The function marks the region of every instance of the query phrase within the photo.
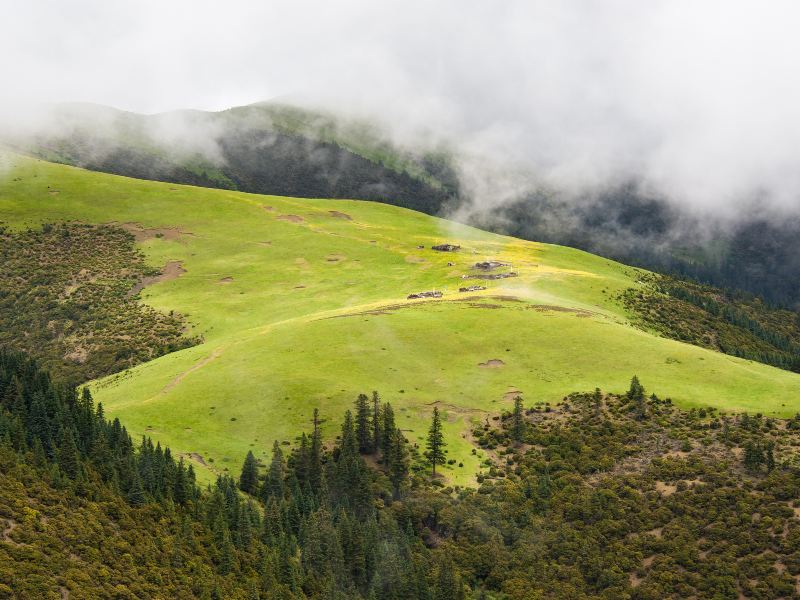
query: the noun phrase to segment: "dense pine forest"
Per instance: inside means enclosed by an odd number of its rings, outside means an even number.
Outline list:
[[[392,404],[361,394],[346,415],[336,440],[323,440],[315,411],[312,430],[288,446],[274,442],[270,463],[261,465],[251,452],[236,479],[224,475],[207,488],[198,487],[191,465],[146,438],[136,444],[117,419],[110,422],[88,394],[54,380],[23,354],[0,352],[0,525],[0,596],[11,598],[194,598],[514,598],[658,598],[797,597],[800,572],[800,417],[783,421],[756,415],[722,414],[710,409],[679,410],[668,399],[647,393],[636,377],[625,395],[595,392],[569,394],[557,405],[515,401],[513,410],[476,423],[472,436],[487,453],[488,470],[474,489],[452,488],[434,471],[447,457],[440,426],[447,414],[434,409],[424,448],[409,442],[395,425]]]

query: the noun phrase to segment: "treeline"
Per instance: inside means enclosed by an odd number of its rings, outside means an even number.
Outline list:
[[[311,429],[290,447],[274,443],[271,460],[263,466],[249,453],[237,480],[225,476],[203,489],[197,488],[191,469],[148,439],[136,445],[117,421],[108,421],[89,396],[54,382],[31,361],[17,354],[1,353],[0,370],[0,597],[231,598],[385,598],[529,600],[533,598],[654,600],[662,598],[793,597],[800,572],[800,416],[782,422],[759,414],[730,415],[711,408],[679,410],[669,399],[650,394],[636,377],[626,394],[574,393],[555,404],[514,402],[512,409],[471,426],[486,468],[474,489],[454,489],[432,484],[432,473],[444,458],[440,412],[435,408],[422,454],[397,429],[391,404],[360,394],[334,442],[322,439],[316,411]]]
[[[772,365],[783,369],[800,372],[800,316],[792,311],[768,307],[764,302],[750,294],[723,290],[685,279],[656,275],[648,275],[642,279],[643,287],[626,290],[621,298],[625,306],[634,312],[640,324],[658,331],[667,337],[714,349],[724,353]]]
[[[402,598],[459,599],[466,591],[451,560],[426,547],[418,535],[420,519],[402,502],[410,488],[408,443],[395,426],[392,406],[359,395],[355,414],[346,414],[338,444],[329,450],[323,444],[315,411],[314,427],[286,457],[276,442],[268,471],[262,476],[253,455],[249,453],[238,483],[225,475],[202,491],[196,484],[193,469],[146,437],[137,446],[118,420],[106,420],[101,405],[95,406],[90,394],[57,384],[31,360],[17,353],[0,352],[0,562],[0,597],[39,598],[43,594],[70,593],[78,597],[148,597],[170,595],[189,598]],[[381,468],[370,469],[362,454],[372,455]]]
[[[35,362],[21,355],[0,350],[0,440],[21,455],[30,452],[36,465],[49,467],[52,484],[56,487],[69,483],[81,494],[90,478],[97,476],[113,490],[120,493],[134,506],[148,502],[168,500],[183,504],[198,495],[192,466],[173,458],[168,448],[164,449],[147,438],[142,438],[138,453],[130,436],[117,419],[110,421],[104,418],[102,405],[95,405],[87,388],[79,395],[74,387],[54,384],[46,372],[39,370]]]

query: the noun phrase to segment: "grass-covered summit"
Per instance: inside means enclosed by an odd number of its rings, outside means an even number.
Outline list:
[[[167,315],[171,310],[186,316],[193,335],[203,337],[204,344],[172,353],[92,384],[93,391],[110,415],[121,417],[133,433],[145,433],[216,471],[237,468],[248,449],[267,449],[273,439],[290,442],[305,428],[314,406],[335,423],[360,391],[378,390],[396,407],[398,424],[412,441],[422,442],[434,405],[446,416],[445,429],[451,461],[444,473],[458,484],[468,481],[480,467],[481,451],[472,455],[471,426],[509,408],[518,394],[528,403],[559,400],[567,389],[623,390],[634,372],[658,389],[668,389],[678,406],[708,406],[786,416],[797,411],[799,375],[642,332],[629,324],[629,314],[616,298],[640,278],[636,270],[577,250],[499,236],[392,206],[357,201],[303,200],[156,183],[90,172],[7,154],[0,189],[0,219],[12,231],[59,221],[130,224],[142,230],[170,230],[171,236],[142,236],[140,246],[150,267],[180,264],[182,275],[147,287],[140,294],[147,304]],[[406,299],[411,293],[441,291],[441,298]],[[456,252],[439,252],[430,247],[444,243],[460,246]],[[487,260],[507,263],[487,271],[474,266]],[[335,435],[333,424],[322,424],[326,435]],[[475,285],[486,290],[458,292]],[[515,277],[485,279],[512,272]]]

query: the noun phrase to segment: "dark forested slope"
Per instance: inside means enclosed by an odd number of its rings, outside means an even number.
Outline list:
[[[419,598],[428,600],[565,598],[797,598],[800,581],[800,419],[773,420],[759,415],[725,415],[710,409],[679,410],[667,399],[648,394],[635,377],[627,394],[575,393],[555,406],[537,403],[526,409],[518,399],[513,411],[475,423],[471,436],[487,456],[488,473],[480,477],[478,489],[453,489],[431,474],[430,462],[445,460],[433,422],[424,453],[396,428],[391,406],[359,396],[332,449],[315,427],[288,448],[275,443],[267,466],[248,455],[237,482],[225,476],[204,491],[197,488],[190,467],[147,439],[135,446],[119,421],[108,422],[89,396],[57,384],[23,356],[0,352],[0,598]]]

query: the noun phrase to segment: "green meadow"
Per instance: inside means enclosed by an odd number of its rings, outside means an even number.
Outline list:
[[[291,199],[136,180],[90,172],[7,153],[0,158],[0,222],[18,229],[55,221],[131,224],[142,230],[140,246],[153,267],[177,260],[185,271],[176,278],[144,288],[141,300],[160,310],[181,312],[204,343],[89,384],[109,416],[118,416],[133,434],[145,434],[192,458],[204,477],[227,469],[237,473],[247,449],[265,459],[274,439],[293,443],[300,431],[309,429],[312,410],[319,407],[329,440],[358,393],[376,390],[393,406],[409,440],[422,445],[433,405],[445,412],[449,457],[456,462],[443,470],[452,483],[468,484],[480,468],[481,455],[468,440],[469,424],[491,418],[512,407],[514,395],[521,395],[526,404],[559,401],[567,392],[594,389],[622,392],[636,373],[647,389],[684,407],[707,406],[787,417],[800,410],[800,375],[658,337],[634,328],[615,296],[636,283],[637,270],[578,250],[500,236],[392,206],[360,201]],[[511,263],[493,272],[517,272],[517,277],[493,281],[462,278],[480,273],[472,265],[488,259]],[[406,300],[408,293],[441,290],[441,299]],[[437,243],[459,244],[462,249],[452,253],[430,250]],[[488,289],[460,294],[458,287],[481,284]]]

